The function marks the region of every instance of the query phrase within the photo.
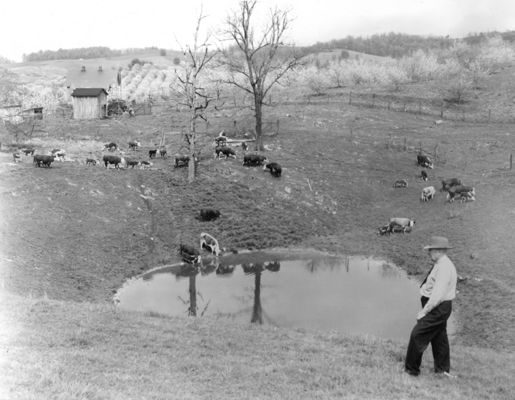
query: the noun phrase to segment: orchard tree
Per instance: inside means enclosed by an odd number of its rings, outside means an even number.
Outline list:
[[[284,46],[283,39],[290,23],[289,12],[276,9],[270,10],[270,14],[260,34],[256,33],[253,18],[256,4],[256,0],[242,0],[236,11],[227,17],[225,33],[234,44],[223,51],[223,62],[228,68],[230,77],[226,82],[239,88],[253,97],[253,107],[255,118],[256,144],[256,150],[263,150],[262,128],[263,108],[267,94],[274,85],[279,82],[285,73],[295,67],[298,62],[298,57]]]
[[[208,88],[203,87],[201,79],[208,65],[217,53],[209,51],[209,34],[203,42],[199,39],[201,23],[204,18],[201,8],[195,31],[192,46],[188,46],[183,50],[185,58],[185,62],[183,66],[180,70],[176,70],[178,83],[171,88],[177,92],[178,98],[178,103],[188,109],[189,113],[189,122],[188,131],[185,136],[189,149],[188,180],[191,184],[195,178],[196,159],[197,155],[196,148],[196,136],[198,119],[207,120],[206,112],[211,102],[217,98],[213,94],[212,96]]]

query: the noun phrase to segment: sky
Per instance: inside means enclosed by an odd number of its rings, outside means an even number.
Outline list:
[[[179,49],[191,43],[202,3],[204,18],[202,27],[215,33],[223,28],[225,19],[230,12],[236,10],[239,0],[114,0],[3,0],[0,12],[0,55],[14,61],[21,62],[23,54],[45,50],[51,50],[97,46],[105,46],[114,49],[136,48],[153,46],[168,49]],[[258,26],[264,15],[273,7],[288,11],[292,21],[287,33],[287,42],[302,46],[342,38],[349,35],[366,37],[374,34],[394,32],[423,35],[461,37],[470,33],[515,30],[515,0],[274,0],[258,0],[256,11]]]

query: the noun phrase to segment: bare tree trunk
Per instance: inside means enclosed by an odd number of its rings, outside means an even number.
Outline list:
[[[261,273],[261,268],[256,268],[255,273],[255,281],[254,300],[253,311],[251,321],[251,323],[256,323],[263,324],[262,313],[262,308],[260,298]]]
[[[191,183],[195,180],[195,169],[196,165],[195,160],[195,152],[196,126],[195,115],[192,115],[190,123],[189,146],[189,152],[188,175],[188,182]]]
[[[262,104],[260,99],[257,95],[255,98],[255,117],[256,145],[256,150],[260,151],[264,151],[262,132]]]
[[[196,293],[196,274],[193,274],[189,276],[189,291],[190,303],[188,311],[189,316],[196,316],[197,314]]]

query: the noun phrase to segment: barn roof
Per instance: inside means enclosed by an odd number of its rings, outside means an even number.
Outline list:
[[[108,94],[106,90],[102,88],[75,88],[71,95],[73,97],[98,97],[103,91],[106,95]]]

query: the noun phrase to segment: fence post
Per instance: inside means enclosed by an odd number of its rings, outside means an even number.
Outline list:
[[[352,92],[349,92],[349,105],[353,104],[352,103]]]
[[[443,100],[441,104],[440,117],[443,118],[444,112],[444,103]]]
[[[234,133],[237,133],[237,121],[235,120],[233,121],[234,129]]]
[[[488,114],[488,122],[490,122],[491,118],[491,109],[489,109]]]
[[[437,158],[438,154],[437,155],[438,144],[436,144],[434,148],[434,159],[436,162]]]
[[[405,136],[404,141],[404,151],[407,151],[407,139]]]
[[[276,124],[276,134],[280,134],[279,133],[280,122],[279,119],[277,119]]]
[[[510,170],[512,170],[513,155],[514,154],[510,153]]]
[[[372,108],[376,107],[375,106],[375,99],[376,95],[374,92],[372,95]]]

